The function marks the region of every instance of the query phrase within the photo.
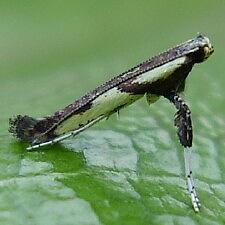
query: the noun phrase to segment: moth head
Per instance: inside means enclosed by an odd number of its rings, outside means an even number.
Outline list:
[[[196,39],[197,44],[198,48],[197,58],[197,62],[202,62],[206,60],[214,51],[214,49],[208,37],[204,35],[200,34],[199,34]]]

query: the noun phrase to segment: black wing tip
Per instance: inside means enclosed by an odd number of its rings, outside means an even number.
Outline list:
[[[9,119],[9,130],[7,130],[11,133],[17,138],[23,141],[25,141],[32,142],[34,138],[33,133],[34,132],[32,132],[35,125],[35,124],[39,121],[35,119],[26,115],[25,116],[19,115],[16,116]]]

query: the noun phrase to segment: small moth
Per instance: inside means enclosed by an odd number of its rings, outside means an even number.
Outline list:
[[[174,123],[177,129],[177,133],[180,143],[184,147],[185,167],[188,190],[190,194],[193,207],[197,213],[200,208],[200,203],[195,189],[191,165],[191,150],[193,135],[192,131],[191,112],[188,106],[185,102],[178,94],[183,92],[185,87],[185,80],[195,63],[200,63],[204,61],[213,53],[214,49],[210,42],[209,38],[201,34],[200,35],[147,60],[108,81],[95,89],[89,92],[63,109],[56,112],[52,115],[40,119],[36,119],[26,115],[24,116],[19,115],[14,118],[9,119],[10,126],[9,131],[19,139],[30,143],[32,145],[26,149],[31,150],[58,142],[72,136],[76,135],[101,120],[108,117],[112,114],[129,105],[146,95],[147,102],[151,104],[158,100],[161,96],[167,99],[174,105],[177,110],[175,117]]]

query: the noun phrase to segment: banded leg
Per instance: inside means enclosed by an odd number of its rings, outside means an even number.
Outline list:
[[[82,127],[78,129],[61,136],[54,139],[53,140],[41,143],[40,144],[32,145],[27,148],[25,148],[29,151],[45,146],[54,144],[66,139],[72,136],[74,136],[86,129],[90,127],[99,121],[107,117],[104,115],[102,115],[98,117]]]
[[[185,169],[185,173],[187,181],[187,185],[189,193],[191,197],[192,204],[195,211],[195,212],[199,212],[199,210],[201,206],[199,199],[196,192],[193,176],[192,168],[191,153],[191,149],[188,148],[192,146],[193,133],[192,128],[191,116],[191,112],[189,108],[179,95],[175,93],[172,94],[168,96],[164,96],[167,98],[173,103],[178,110],[176,114],[175,113],[175,118],[174,123],[177,128],[177,132],[181,145],[184,146],[184,151]]]
[[[195,212],[199,212],[199,210],[201,206],[198,196],[196,192],[193,176],[192,168],[191,157],[191,150],[186,148],[184,148],[184,152],[185,166],[185,173],[187,180],[187,185],[189,193],[191,197],[192,204],[194,208]]]
[[[189,108],[181,97],[180,98],[177,94],[173,94],[175,95],[170,100],[175,106],[178,110],[176,114],[175,115],[174,125],[177,127],[177,132],[181,145],[185,147],[191,147],[192,145],[193,133],[192,129],[191,112]]]

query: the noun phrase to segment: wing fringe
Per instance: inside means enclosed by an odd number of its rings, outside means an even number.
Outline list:
[[[25,141],[31,143],[33,142],[34,138],[34,128],[38,121],[37,119],[30,117],[26,115],[24,116],[20,115],[16,115],[18,116],[9,119],[9,123],[10,127],[9,128],[9,132],[13,134],[13,136],[14,136],[23,141]]]

